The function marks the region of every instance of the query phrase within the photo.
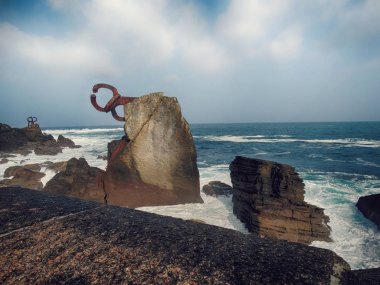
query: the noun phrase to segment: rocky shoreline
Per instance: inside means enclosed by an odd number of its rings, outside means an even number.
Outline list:
[[[254,234],[245,235],[238,232],[204,224],[151,214],[130,209],[104,205],[53,194],[19,188],[5,188],[0,190],[0,207],[2,214],[0,218],[0,247],[2,253],[0,257],[0,279],[3,284],[23,283],[56,284],[60,283],[81,284],[117,284],[127,282],[131,284],[300,284],[343,284],[350,273],[349,265],[341,258],[331,251],[300,244],[260,237]]]

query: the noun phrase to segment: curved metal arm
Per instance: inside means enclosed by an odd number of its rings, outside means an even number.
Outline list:
[[[95,109],[99,111],[109,113],[107,112],[111,111],[112,115],[116,120],[121,121],[125,121],[125,118],[118,115],[115,109],[118,106],[127,104],[137,98],[135,97],[123,97],[119,94],[117,89],[114,87],[108,84],[102,83],[98,83],[100,84],[95,84],[92,89],[94,93],[96,93],[102,88],[108,89],[112,91],[113,95],[111,98],[104,107],[99,106],[97,103],[95,94],[91,94],[90,98],[91,102]]]

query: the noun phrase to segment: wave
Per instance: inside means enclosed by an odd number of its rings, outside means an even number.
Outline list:
[[[204,136],[203,139],[209,141],[229,142],[240,143],[250,143],[254,142],[259,143],[290,143],[299,142],[321,144],[330,144],[341,145],[349,147],[371,147],[376,148],[380,147],[380,141],[376,140],[366,140],[354,138],[338,139],[308,139],[286,138],[266,138],[262,136],[239,136],[226,135],[222,136]]]
[[[357,158],[356,160],[358,164],[368,166],[376,167],[380,168],[380,165],[369,161],[364,160],[360,158]]]
[[[115,128],[93,128],[73,129],[49,129],[43,130],[43,132],[54,135],[64,134],[85,134],[100,133],[117,132],[121,132],[125,130],[121,127],[117,127]]]

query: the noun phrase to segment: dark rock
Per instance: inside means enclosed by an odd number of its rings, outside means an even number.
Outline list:
[[[235,214],[247,227],[249,231],[257,233],[264,236],[309,244],[315,240],[330,241],[329,235],[331,230],[327,225],[329,218],[324,214],[322,209],[304,202],[304,184],[299,176],[291,166],[274,162],[237,156],[230,166],[233,189],[233,210]]]
[[[153,93],[139,98],[124,106],[125,118],[125,131],[128,136],[125,146],[118,156],[110,162],[105,177],[108,204],[132,207],[179,204],[184,203],[194,203],[203,202],[200,196],[199,173],[196,162],[196,151],[188,123],[183,118],[179,104],[176,98],[165,97],[162,93]],[[109,146],[110,150],[121,147],[118,142],[112,142]],[[116,151],[110,151],[114,155]]]
[[[56,141],[49,140],[47,141],[41,142],[40,144],[36,145],[34,149],[34,153],[37,155],[57,155],[58,153],[62,153],[62,148],[56,142]]]
[[[230,185],[223,183],[219,181],[212,181],[205,185],[203,186],[202,190],[205,194],[210,196],[217,197],[221,195],[226,196],[232,195],[232,188]]]
[[[98,154],[97,159],[105,160],[108,160],[107,156],[103,155],[99,155]]]
[[[7,188],[0,191],[0,279],[3,284],[227,284],[234,285],[257,284],[342,284],[343,277],[350,269],[348,263],[331,251],[301,244],[258,237],[253,234],[247,235],[231,230],[114,206],[104,206],[86,201],[19,188]]]
[[[20,186],[32,189],[41,190],[43,186],[42,181],[41,183],[41,178],[45,176],[45,173],[39,172],[40,168],[38,165],[26,165],[24,166],[16,166],[7,168],[4,173],[4,177],[8,177],[13,176],[13,179],[5,179],[0,181],[0,187],[13,186]]]
[[[43,141],[43,138],[44,136],[39,126],[37,125],[32,125],[34,126],[24,128],[22,129],[30,142],[39,142]]]
[[[6,158],[2,158],[0,161],[0,164],[4,164],[10,161]]]
[[[74,142],[70,139],[63,136],[64,135],[59,135],[57,139],[57,144],[62,147],[66,147],[73,148],[79,147],[81,146],[76,146]]]
[[[55,175],[52,179],[48,181],[43,189],[46,192],[62,194],[87,200],[103,202],[105,194],[102,188],[98,184],[98,180],[104,171],[95,167],[90,167],[84,158],[76,159],[78,158],[72,158],[67,163],[65,170]]]
[[[380,231],[380,194],[372,194],[374,195],[364,196],[360,197],[356,205],[357,207],[362,213],[366,218],[370,220],[377,225],[377,226]]]
[[[23,130],[9,127],[8,125],[0,124],[0,151],[6,151],[10,152],[15,150],[23,146],[28,142],[28,138]]]
[[[367,269],[353,270],[350,272],[348,272],[344,275],[346,275],[346,284],[353,284],[374,285],[379,285],[380,283],[380,268],[370,268],[372,269]]]

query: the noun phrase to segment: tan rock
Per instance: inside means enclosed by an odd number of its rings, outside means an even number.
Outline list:
[[[67,163],[65,169],[57,174],[49,181],[43,189],[43,191],[61,194],[78,198],[100,202],[104,202],[104,197],[105,195],[103,190],[98,183],[100,176],[105,172],[95,167],[90,167],[84,158],[76,159],[78,158],[72,158]]]
[[[233,210],[235,214],[241,221],[245,223],[249,231],[265,236],[308,244],[315,240],[329,241],[330,228],[327,225],[329,218],[324,214],[322,209],[304,202],[304,185],[302,180],[291,166],[273,162],[242,157],[236,157],[230,166],[231,174],[231,179],[233,186]]]
[[[202,202],[200,195],[199,174],[196,162],[196,151],[188,123],[183,118],[179,104],[176,98],[166,97],[161,93],[153,93],[141,97],[126,105],[125,106],[125,129],[129,142],[119,158],[112,162],[106,175],[106,185],[107,199],[109,204],[119,205],[131,207],[177,204],[181,203]]]

